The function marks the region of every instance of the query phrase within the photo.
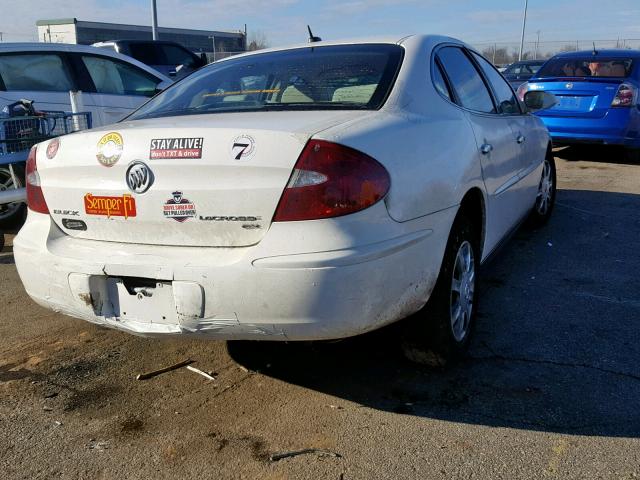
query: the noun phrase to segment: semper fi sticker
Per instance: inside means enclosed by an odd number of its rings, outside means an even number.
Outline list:
[[[149,159],[163,159],[186,158],[200,159],[202,157],[203,138],[173,138],[151,139],[150,148]]]
[[[135,198],[128,194],[124,194],[121,196],[95,196],[88,192],[84,197],[85,214],[111,217],[123,217],[126,219],[130,217],[137,217]]]

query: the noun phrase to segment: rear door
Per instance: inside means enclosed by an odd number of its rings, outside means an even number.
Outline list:
[[[81,53],[77,53],[72,55],[79,69],[85,71],[89,81],[92,93],[88,94],[90,101],[98,108],[100,125],[116,123],[134,110],[156,93],[158,86],[163,80],[136,66],[111,57]]]
[[[492,91],[497,104],[498,112],[510,125],[520,156],[519,171],[520,175],[526,174],[542,162],[546,151],[540,151],[540,145],[537,138],[528,138],[535,135],[538,120],[534,117],[525,113],[522,109],[513,90],[509,84],[490,62],[474,52],[472,56],[481,70]]]
[[[438,50],[437,56],[453,90],[456,103],[466,109],[468,119],[473,129],[483,170],[484,180],[489,197],[487,221],[487,247],[491,248],[514,226],[521,216],[524,208],[523,198],[517,187],[521,171],[526,167],[527,159],[517,141],[517,136],[512,126],[513,119],[501,113],[499,105],[495,102],[491,91],[471,57],[461,48],[448,46]]]

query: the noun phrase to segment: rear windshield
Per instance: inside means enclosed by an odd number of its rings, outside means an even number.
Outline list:
[[[537,75],[538,78],[553,77],[606,77],[625,78],[629,76],[633,67],[633,60],[628,58],[602,58],[604,57],[564,58],[563,57],[550,59],[539,71]]]
[[[139,61],[148,65],[164,65],[165,63],[161,50],[158,45],[151,43],[133,43],[128,45],[129,51],[129,55]]]
[[[215,63],[198,71],[164,91],[131,115],[128,120],[181,115],[243,111],[336,109],[377,109],[381,107],[392,87],[403,56],[403,49],[397,45],[381,44],[312,47],[253,55]]]
[[[527,74],[531,75],[535,74],[539,70],[543,63],[531,64],[520,64],[516,63],[509,66],[504,70],[503,74],[512,74],[516,75]]]

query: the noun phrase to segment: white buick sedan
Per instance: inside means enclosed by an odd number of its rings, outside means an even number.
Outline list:
[[[507,82],[487,60],[459,40],[437,36],[414,36],[392,39],[315,43],[242,55],[207,66],[161,93],[120,123],[38,144],[32,151],[27,166],[29,217],[14,243],[16,265],[27,292],[39,304],[74,317],[137,334],[157,336],[189,334],[218,339],[301,340],[337,339],[367,332],[418,312],[411,340],[452,356],[467,345],[474,320],[478,268],[525,218],[542,224],[550,215],[555,199],[555,171],[549,136],[541,121],[529,111],[551,105],[554,97],[542,92],[530,92],[522,105]]]

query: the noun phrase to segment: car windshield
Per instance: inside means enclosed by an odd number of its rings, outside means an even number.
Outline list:
[[[128,120],[182,115],[244,111],[348,109],[377,109],[382,106],[392,87],[403,56],[403,49],[397,45],[385,44],[367,44],[313,47],[265,53],[221,61],[198,71],[167,89],[129,116]]]
[[[524,64],[513,64],[505,69],[504,74],[511,74],[515,75],[526,74],[532,75],[536,73],[541,67],[542,63],[531,64],[527,64],[523,63]]]
[[[560,57],[549,60],[537,74],[537,78],[560,77],[606,77],[625,78],[629,76],[633,67],[633,60],[629,58],[608,58],[590,56],[582,58],[576,57]]]

